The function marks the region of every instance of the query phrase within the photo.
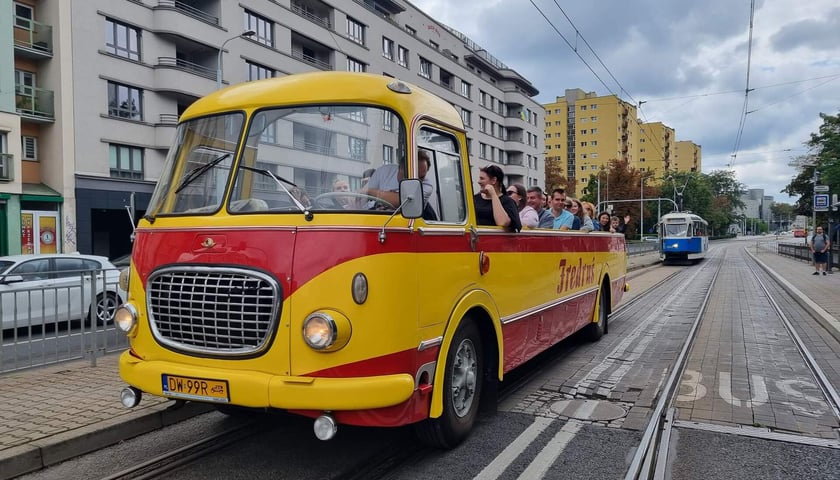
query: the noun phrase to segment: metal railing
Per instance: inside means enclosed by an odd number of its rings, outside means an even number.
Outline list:
[[[126,300],[126,293],[119,288],[113,271],[99,270],[83,272],[43,272],[44,280],[31,278],[5,283],[6,290],[0,293],[0,323],[2,327],[2,341],[0,345],[0,373],[8,372],[80,359],[89,359],[92,366],[96,366],[96,359],[105,354],[124,350],[128,346],[127,337],[112,323],[115,307]]]
[[[307,10],[303,5],[293,2],[291,5],[291,11],[296,14],[313,22],[327,29],[333,29],[329,18],[321,17]]]
[[[158,6],[160,7],[172,9],[176,10],[184,14],[214,25],[219,25],[219,18],[201,10],[176,0],[158,0]]]
[[[216,80],[217,73],[215,69],[206,67],[198,64],[174,57],[158,57],[158,66],[173,68],[179,70],[198,75],[212,80]]]
[[[810,251],[810,246],[806,243],[800,243],[796,244],[792,243],[777,243],[776,252],[780,255],[786,256],[809,262],[813,262],[813,255]],[[829,251],[829,257],[828,265],[840,268],[840,248],[832,244],[832,245]]]
[[[293,58],[297,59],[316,67],[323,70],[333,70],[332,65],[329,63],[319,59],[306,54],[299,50],[293,49],[291,53]]]

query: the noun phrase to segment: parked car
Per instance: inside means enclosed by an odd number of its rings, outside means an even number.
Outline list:
[[[112,321],[116,309],[126,298],[126,293],[118,285],[119,271],[106,257],[92,255],[70,254],[44,254],[40,255],[16,255],[0,257],[0,316],[2,320],[2,330],[6,329],[84,319],[102,325]]]

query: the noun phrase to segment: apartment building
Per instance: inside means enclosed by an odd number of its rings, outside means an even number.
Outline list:
[[[636,160],[639,129],[635,106],[618,98],[616,95],[598,96],[593,92],[585,92],[580,89],[566,89],[564,97],[557,97],[555,102],[544,105],[545,111],[545,128],[546,158],[552,158],[566,164],[566,176],[571,184],[585,186],[589,181],[589,176],[595,173],[614,159],[623,159],[633,164]]]
[[[676,141],[673,159],[671,164],[673,169],[677,171],[694,172],[701,172],[702,162],[702,147],[691,141]]]
[[[493,162],[503,167],[510,181],[540,186],[544,179],[541,105],[532,99],[539,91],[527,80],[464,35],[440,23],[407,2],[392,0],[353,0],[338,4],[312,0],[248,0],[237,2],[218,0],[0,0],[13,13],[15,35],[30,35],[33,53],[14,47],[15,85],[18,90],[29,84],[33,109],[15,107],[21,123],[20,136],[36,138],[37,166],[19,181],[22,199],[37,194],[40,200],[28,210],[55,212],[57,249],[114,256],[129,252],[133,218],[143,215],[173,138],[179,115],[195,100],[220,87],[251,80],[317,70],[361,71],[397,77],[426,89],[449,101],[460,113],[468,133],[474,180],[480,167]],[[17,179],[5,185],[14,190]],[[29,184],[39,191],[26,193]],[[39,52],[48,46],[49,55]]]
[[[545,105],[545,151],[546,161],[559,161],[565,165],[565,173],[571,185],[584,186],[589,183],[589,176],[596,173],[614,159],[625,160],[633,167],[655,179],[663,177],[667,170],[678,171],[700,171],[701,159],[701,148],[691,142],[677,142],[674,129],[660,122],[643,123],[638,119],[636,106],[620,99],[615,95],[598,96],[595,92],[586,92],[580,89],[567,89],[563,97],[556,97],[556,101]],[[677,144],[683,144],[684,161],[676,162]],[[695,145],[695,149],[689,149],[686,144]]]

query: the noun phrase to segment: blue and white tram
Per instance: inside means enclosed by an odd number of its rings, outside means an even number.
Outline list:
[[[684,260],[696,260],[704,258],[708,248],[708,222],[696,214],[685,212],[681,213],[669,213],[661,217],[658,226],[661,259],[665,262]]]

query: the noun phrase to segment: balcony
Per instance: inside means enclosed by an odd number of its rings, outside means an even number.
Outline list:
[[[21,91],[18,85],[16,89],[16,111],[23,119],[39,123],[54,123],[55,119],[54,102],[54,91],[40,88],[29,88],[27,92]]]
[[[0,182],[8,182],[14,180],[13,173],[14,158],[13,154],[7,153],[0,153]]]
[[[185,72],[200,76],[212,80],[216,80],[217,74],[216,70],[202,65],[179,58],[171,57],[158,57],[158,62],[156,67],[161,68],[173,68]]]
[[[15,53],[21,56],[34,59],[45,59],[52,58],[53,52],[52,27],[49,25],[34,21],[30,21],[31,28],[28,29],[15,26],[13,33]]]
[[[189,16],[208,24],[219,25],[219,17],[213,14],[210,8],[215,2],[186,1],[170,0],[158,0],[158,8],[163,9],[173,10],[183,15]]]
[[[330,19],[330,12],[331,8],[318,1],[299,1],[301,0],[291,2],[291,11],[296,14],[308,20],[329,30],[332,30],[332,23]]]
[[[159,57],[158,62],[155,66],[155,85],[159,92],[173,92],[195,97],[200,97],[210,93],[216,89],[216,70],[191,62],[173,57]]]
[[[298,60],[321,70],[334,70],[331,60],[332,54],[331,49],[321,44],[302,35],[293,33],[291,41],[291,56]]]

